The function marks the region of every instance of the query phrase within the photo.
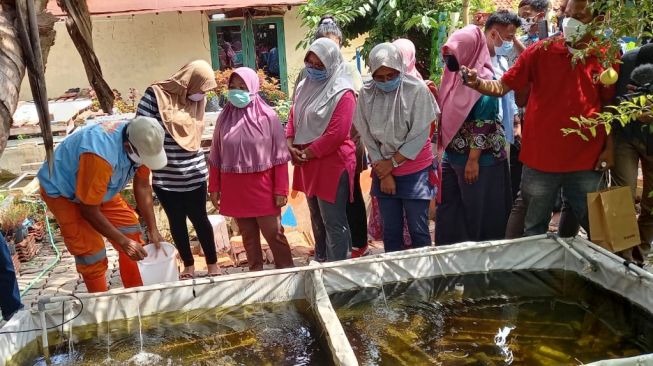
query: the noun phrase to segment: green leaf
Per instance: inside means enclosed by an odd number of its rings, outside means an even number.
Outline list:
[[[391,9],[395,9],[397,5],[397,0],[389,0],[388,2],[388,6],[389,5]]]
[[[592,136],[593,137],[595,138],[597,134],[596,129],[596,127],[594,126],[590,127],[589,129]]]
[[[421,24],[424,29],[430,29],[430,19],[428,16],[424,15],[421,18]]]

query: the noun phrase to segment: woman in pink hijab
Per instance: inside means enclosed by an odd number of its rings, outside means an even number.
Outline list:
[[[470,25],[453,33],[443,47],[442,52],[446,67],[442,80],[438,102],[442,110],[438,140],[438,149],[442,157],[441,172],[441,200],[436,211],[436,241],[438,245],[469,241],[483,241],[503,238],[511,205],[511,186],[506,153],[506,140],[499,113],[499,98],[484,96],[470,88],[465,87],[459,71],[461,66],[477,69],[482,78],[491,79],[494,75],[486,40],[480,28]]]
[[[273,254],[276,268],[285,268],[294,266],[289,245],[280,220],[281,207],[286,205],[289,186],[288,163],[291,157],[286,144],[283,128],[274,110],[264,102],[258,93],[260,87],[258,75],[250,68],[242,67],[235,70],[229,80],[228,102],[217,121],[209,158],[210,167],[209,184],[210,199],[222,215],[235,218],[241,233],[250,271],[263,270],[263,261],[260,238],[261,233],[268,243]]]

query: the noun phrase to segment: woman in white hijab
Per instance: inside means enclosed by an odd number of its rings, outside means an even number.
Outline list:
[[[320,38],[311,45],[304,60],[308,77],[298,85],[286,132],[287,140],[294,163],[293,190],[305,192],[311,214],[311,221],[316,245],[314,258],[318,261],[332,261],[346,259],[351,242],[351,236],[347,218],[347,201],[351,202],[354,172],[356,163],[355,146],[350,137],[350,133],[356,101],[352,82],[337,44],[330,39]]]
[[[372,80],[367,81],[360,93],[354,123],[362,137],[373,165],[372,195],[377,197],[383,221],[384,245],[386,252],[397,251],[403,249],[403,213],[407,218],[409,231],[413,247],[429,246],[432,242],[428,227],[428,214],[429,204],[435,193],[435,171],[433,163],[434,157],[430,146],[429,135],[431,125],[437,119],[439,109],[428,88],[422,80],[405,73],[403,60],[399,49],[394,44],[384,43],[378,45],[371,51],[368,62],[372,75]]]

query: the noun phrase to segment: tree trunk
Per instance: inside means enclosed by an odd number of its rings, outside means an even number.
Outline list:
[[[5,80],[0,88],[0,156],[6,146],[18,101],[21,84],[25,73],[25,64],[16,27],[16,20],[15,3],[10,0],[0,0],[0,78]],[[34,4],[39,15],[38,22],[43,61],[45,63],[51,47],[54,43],[55,36],[54,25],[56,18],[50,14],[43,12],[47,4],[47,0],[35,0]]]
[[[92,33],[92,23],[89,11],[85,1],[71,0],[58,0],[57,2],[61,9],[65,11],[67,15],[66,24],[69,34],[81,56],[88,79],[98,99],[99,104],[104,112],[109,114],[113,114],[113,107],[115,98],[113,92],[104,78],[101,69],[99,61],[94,51]]]
[[[470,1],[468,0],[463,0],[462,3],[462,10],[463,26],[469,25],[470,23],[470,13],[469,15]]]
[[[6,5],[3,4],[0,13],[0,74],[4,84],[0,89],[0,155],[5,147],[9,136],[10,130],[13,120],[13,114],[16,109],[18,101],[21,83],[25,73],[25,66],[20,45],[14,24],[15,18],[15,12]]]

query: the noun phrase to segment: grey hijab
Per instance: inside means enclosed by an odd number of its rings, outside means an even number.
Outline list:
[[[401,83],[397,89],[387,93],[377,88],[373,80],[367,80],[359,95],[354,121],[354,125],[361,135],[373,162],[390,158],[398,151],[408,159],[414,160],[424,146],[429,136],[431,123],[436,119],[440,111],[434,98],[423,81],[405,73],[401,52],[396,46],[390,43],[383,43],[378,45],[371,51],[368,62],[372,75],[382,66],[388,67],[400,71]]]
[[[312,43],[307,53],[312,52],[321,60],[327,70],[327,79],[323,81],[316,81],[307,77],[298,86],[293,105],[293,120],[295,132],[294,144],[301,145],[313,142],[324,133],[331,119],[333,113],[342,95],[349,90],[353,90],[353,82],[337,44],[328,38],[320,38]]]

